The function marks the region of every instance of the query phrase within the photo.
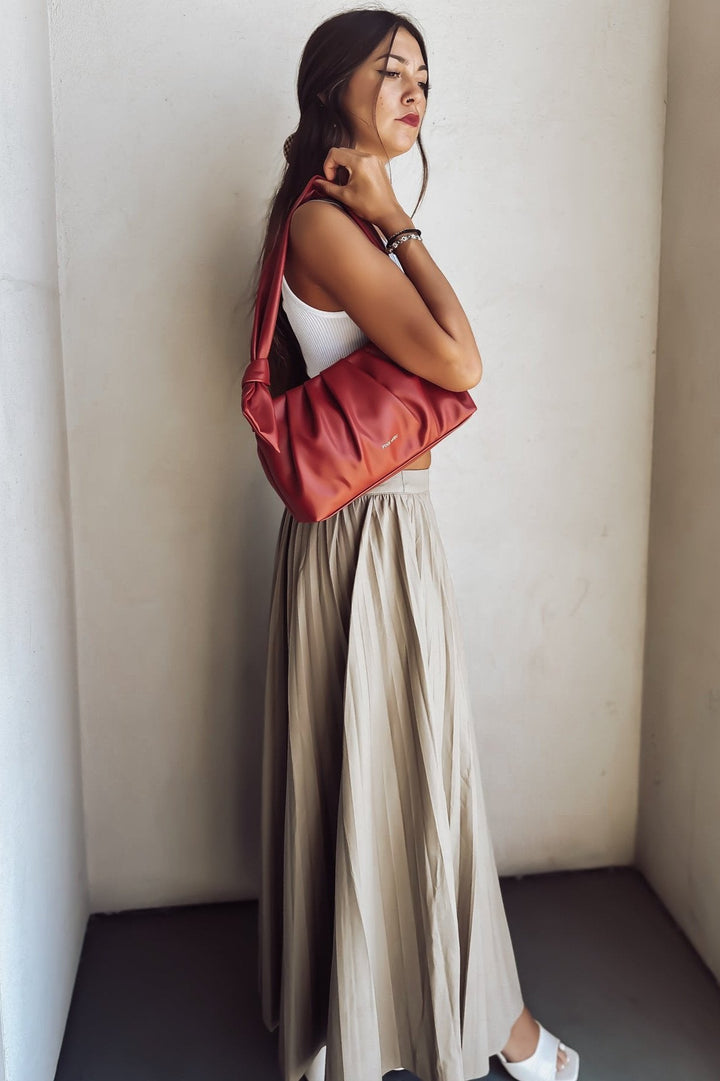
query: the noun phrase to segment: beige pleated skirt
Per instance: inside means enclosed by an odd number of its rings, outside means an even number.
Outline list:
[[[270,609],[263,754],[261,835],[262,871],[259,904],[259,985],[264,1023],[271,1031],[279,1026],[279,1060],[284,1081],[297,1081],[326,1044],[326,1081],[379,1081],[384,1072],[403,1066],[425,1081],[467,1081],[489,1072],[489,1057],[504,1047],[523,1002],[486,818],[456,600],[429,490],[429,469],[402,471],[321,523],[298,523],[286,510],[279,529]]]

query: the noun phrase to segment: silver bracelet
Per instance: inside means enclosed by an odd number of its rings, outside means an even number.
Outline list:
[[[386,249],[388,254],[391,254],[401,244],[409,240],[415,239],[422,242],[422,239],[419,233],[405,233],[395,240]]]

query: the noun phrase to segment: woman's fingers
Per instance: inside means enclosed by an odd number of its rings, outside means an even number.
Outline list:
[[[332,147],[328,153],[324,163],[323,170],[328,180],[332,181],[336,179],[338,167],[344,166],[351,176],[355,170],[362,167],[362,163],[370,159],[371,155],[350,148],[340,147]]]
[[[342,194],[344,191],[344,186],[325,180],[321,180],[317,179],[315,183],[316,188],[320,190],[324,194],[334,199],[338,199],[339,201],[343,201]]]
[[[357,159],[361,156],[359,152],[343,148],[331,148],[323,165],[323,170],[326,180],[317,180],[316,185],[323,193],[344,203],[352,202],[355,191],[355,184],[348,190],[351,180],[356,177],[357,167]]]
[[[354,173],[356,167],[357,159],[362,156],[359,152],[346,148],[334,147],[328,153],[322,168],[326,179],[322,181],[317,181],[317,186],[325,194],[343,202],[347,202],[347,193],[345,189]]]
[[[376,216],[395,203],[393,190],[381,161],[375,156],[365,152],[343,147],[331,147],[323,165],[324,181],[318,181],[317,185],[324,194],[336,199],[369,220],[374,221]]]

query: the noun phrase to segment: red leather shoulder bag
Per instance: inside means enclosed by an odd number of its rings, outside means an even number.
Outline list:
[[[322,195],[313,177],[292,207],[276,245],[266,259],[261,270],[251,343],[251,358],[242,379],[242,411],[256,434],[258,456],[268,479],[293,516],[304,523],[324,520],[360,495],[397,472],[468,419],[477,408],[468,391],[451,392],[403,368],[370,341],[299,386],[273,398],[270,392],[270,366],[268,357],[276,325],[292,214],[305,201]],[[353,213],[348,213],[374,244],[384,247],[373,227]]]

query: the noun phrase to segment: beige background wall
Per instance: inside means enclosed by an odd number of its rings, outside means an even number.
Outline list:
[[[43,0],[7,0],[3,3],[0,34],[0,327],[0,1081],[49,1081],[54,1075],[88,913],[80,767],[71,518],[58,289],[52,128],[47,9]]]
[[[662,245],[648,596],[648,628],[646,648],[641,802],[638,839],[638,863],[719,979],[720,975],[720,353],[720,131],[717,120],[720,97],[720,14],[714,0],[675,0],[671,6],[667,127],[664,179]]]
[[[258,465],[252,433],[240,413],[240,372],[246,356],[247,325],[242,304],[285,137],[295,127],[294,76],[302,45],[327,6],[270,2],[257,20],[236,4],[131,0],[121,5],[57,5],[51,13],[60,266],[75,551],[83,775],[91,902],[94,910],[256,896],[257,820],[264,644],[271,566],[280,508]],[[434,91],[426,125],[432,187],[417,221],[468,308],[485,362],[476,418],[436,451],[431,482],[464,619],[489,809],[501,871],[528,871],[627,863],[634,853],[665,79],[666,7],[655,0],[476,4],[465,0],[441,7],[422,0],[412,6],[428,37]],[[411,201],[411,169],[397,172]]]

